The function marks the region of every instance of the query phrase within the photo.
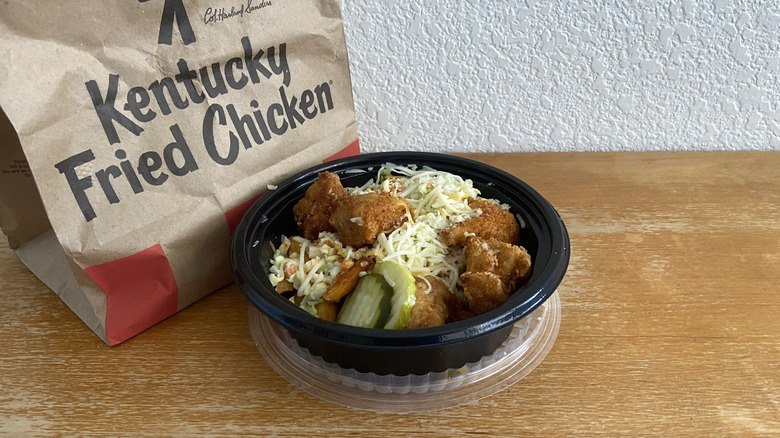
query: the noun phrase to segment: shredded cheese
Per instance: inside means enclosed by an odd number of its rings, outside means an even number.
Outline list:
[[[482,214],[481,210],[471,208],[468,204],[468,199],[476,199],[480,194],[471,181],[450,173],[424,167],[419,169],[415,166],[400,166],[388,163],[378,170],[375,178],[358,187],[347,188],[349,194],[385,192],[407,199],[414,212],[407,215],[408,220],[392,232],[380,234],[372,246],[358,249],[343,246],[338,240],[338,236],[332,233],[321,233],[317,241],[312,242],[300,237],[295,237],[300,244],[300,253],[289,253],[292,246],[290,238],[285,237],[273,257],[269,278],[274,285],[285,279],[292,282],[299,296],[304,298],[299,306],[316,315],[314,308],[341,269],[343,259],[357,260],[363,257],[373,257],[376,261],[393,260],[405,266],[416,276],[432,275],[441,278],[454,293],[460,281],[459,274],[465,264],[464,249],[448,247],[440,236],[440,231],[454,224]],[[285,270],[294,265],[295,272],[289,277],[285,277]],[[353,217],[351,221],[359,225],[365,224],[362,217]],[[428,293],[432,288],[429,281],[425,278]]]

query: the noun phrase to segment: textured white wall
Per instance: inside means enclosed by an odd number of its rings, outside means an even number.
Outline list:
[[[780,1],[683,0],[679,1],[568,1],[342,0],[361,144],[365,152],[393,150],[491,151],[741,149],[780,149]]]

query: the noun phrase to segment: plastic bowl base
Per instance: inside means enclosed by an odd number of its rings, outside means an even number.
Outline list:
[[[326,362],[299,346],[284,328],[274,323],[252,305],[249,311],[249,322],[252,335],[257,347],[269,365],[281,376],[300,389],[327,401],[351,408],[386,413],[408,413],[440,410],[479,400],[494,394],[516,383],[538,366],[551,349],[558,334],[561,316],[560,300],[556,291],[538,308],[515,324],[507,340],[492,354],[460,368],[420,375],[381,375],[359,372]]]

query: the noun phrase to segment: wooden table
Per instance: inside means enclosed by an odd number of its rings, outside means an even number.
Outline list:
[[[228,286],[120,346],[108,348],[20,263],[4,243],[0,251],[0,435],[219,436],[251,435],[293,437],[383,436],[486,436],[599,434],[617,435],[780,436],[780,252],[780,152],[651,152],[647,153],[545,153],[471,156],[515,174],[539,190],[559,211],[570,231],[572,255],[568,273],[559,289],[563,318],[558,339],[544,362],[519,383],[485,400],[446,411],[412,415],[391,415],[352,410],[317,399],[284,381],[267,365],[253,343],[248,327],[248,304],[235,286]]]

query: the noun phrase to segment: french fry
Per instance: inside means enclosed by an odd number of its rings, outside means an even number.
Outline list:
[[[334,279],[333,285],[326,291],[322,298],[327,301],[336,302],[354,289],[360,277],[360,273],[369,270],[373,265],[369,258],[362,258],[353,264],[348,268],[338,273]]]
[[[290,243],[289,254],[300,254],[302,246],[302,240],[298,237],[294,237],[290,239]],[[304,263],[310,260],[309,256],[308,251],[304,255]]]
[[[275,287],[276,292],[280,294],[290,292],[295,290],[293,284],[289,281],[285,279],[285,280],[280,281]]]
[[[340,307],[336,303],[329,301],[324,300],[314,306],[317,312],[317,316],[321,319],[335,322]]]

